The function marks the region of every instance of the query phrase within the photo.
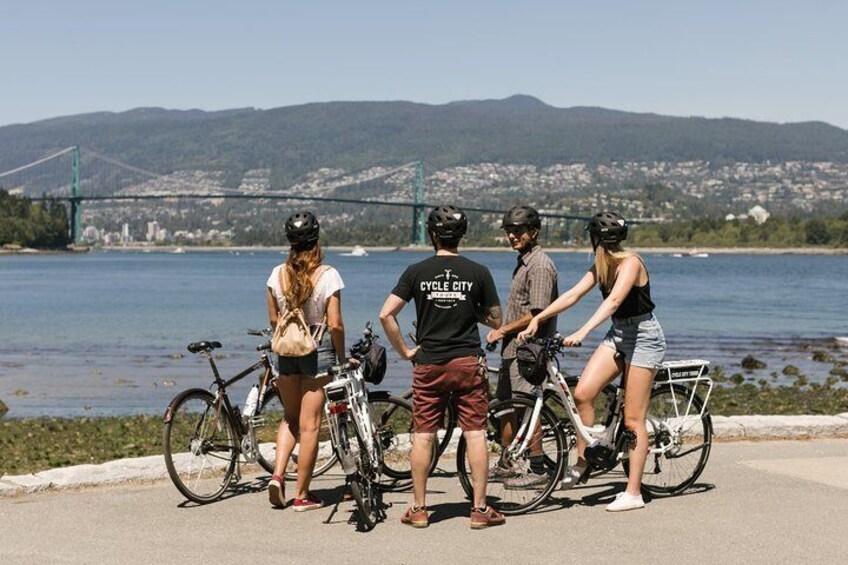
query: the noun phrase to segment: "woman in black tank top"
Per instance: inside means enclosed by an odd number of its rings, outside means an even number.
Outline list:
[[[608,319],[612,318],[612,326],[601,344],[595,351],[584,369],[574,393],[575,400],[583,424],[594,425],[594,401],[602,389],[620,374],[619,358],[623,363],[626,385],[624,409],[626,427],[635,434],[636,440],[630,451],[630,471],[626,488],[606,509],[610,511],[629,510],[645,506],[641,494],[641,480],[649,446],[645,421],[654,377],[664,358],[666,345],[662,329],[653,314],[655,306],[651,298],[648,272],[641,258],[620,245],[627,235],[627,223],[619,214],[605,211],[593,217],[587,226],[595,255],[594,265],[580,281],[534,318],[518,339],[522,340],[536,332],[541,322],[566,310],[581,300],[597,284],[604,300],[587,322],[578,330],[562,340],[565,346],[579,346],[589,333]],[[578,437],[578,464],[567,470],[563,485],[564,489],[573,486],[587,468],[583,455],[586,444]]]

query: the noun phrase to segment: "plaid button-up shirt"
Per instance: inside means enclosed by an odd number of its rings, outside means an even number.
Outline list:
[[[521,318],[531,311],[540,311],[550,305],[558,296],[557,272],[552,260],[542,251],[541,246],[537,245],[518,257],[512,280],[506,307],[505,323],[510,323]],[[515,340],[516,334],[506,335],[503,341],[502,354],[503,359],[512,359],[516,357],[517,344]],[[536,337],[551,337],[556,331],[557,317],[555,316],[541,323]]]

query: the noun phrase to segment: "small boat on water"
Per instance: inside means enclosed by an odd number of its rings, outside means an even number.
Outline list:
[[[672,257],[681,258],[685,257],[692,258],[705,258],[709,257],[709,254],[704,252],[700,252],[694,249],[688,252],[680,253],[676,253],[672,254]]]
[[[176,254],[183,254],[187,252],[181,247],[178,247],[171,251],[171,253]]]
[[[357,245],[348,253],[341,253],[340,255],[344,256],[353,257],[367,257],[368,253],[364,247]]]

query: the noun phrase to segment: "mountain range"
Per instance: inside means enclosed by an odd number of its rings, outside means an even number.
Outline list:
[[[161,173],[190,169],[223,171],[228,185],[236,187],[245,170],[271,169],[271,186],[287,186],[309,172],[326,166],[358,170],[378,165],[391,166],[423,158],[429,169],[484,162],[544,165],[558,163],[628,161],[708,161],[712,163],[745,162],[823,161],[848,162],[848,131],[822,122],[779,124],[731,118],[712,119],[626,112],[593,107],[556,108],[525,94],[498,100],[473,100],[431,105],[401,101],[316,103],[263,110],[248,108],[214,111],[142,108],[116,113],[103,111],[0,127],[0,172],[11,169],[71,145],[79,145],[140,168]]]

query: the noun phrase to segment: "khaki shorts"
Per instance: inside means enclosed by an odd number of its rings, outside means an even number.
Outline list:
[[[485,362],[474,356],[466,356],[450,360],[445,364],[416,365],[413,372],[413,431],[417,433],[434,433],[443,427],[445,414],[448,402],[452,402],[456,409],[460,426],[463,431],[477,431],[486,429],[488,402],[488,386]]]
[[[512,398],[515,392],[520,392],[530,394],[534,393],[535,388],[520,375],[516,359],[512,359],[502,359],[500,368],[495,396],[498,400],[506,400]]]

